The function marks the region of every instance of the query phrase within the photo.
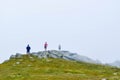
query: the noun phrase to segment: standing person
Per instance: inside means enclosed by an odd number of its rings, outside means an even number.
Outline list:
[[[30,48],[29,43],[26,48],[28,54],[29,53],[30,53],[31,46]]]
[[[58,49],[61,50],[61,45],[60,46],[59,44]]]
[[[46,51],[48,46],[47,42],[45,42],[44,47],[45,51]]]

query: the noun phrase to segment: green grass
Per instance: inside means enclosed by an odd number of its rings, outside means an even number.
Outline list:
[[[108,80],[120,80],[120,69],[118,68],[107,66],[99,65],[95,64],[91,64],[82,62],[69,61],[61,59],[55,59],[51,58],[45,59],[39,59],[33,55],[31,59],[30,56],[26,55],[23,55],[22,58],[16,59],[11,59],[8,61],[1,64],[0,65],[0,80],[101,80],[102,78],[106,78]]]

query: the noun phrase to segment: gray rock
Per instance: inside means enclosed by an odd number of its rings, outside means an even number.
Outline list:
[[[72,53],[68,51],[60,51],[54,50],[50,50],[48,51],[43,51],[31,53],[31,55],[35,56],[39,58],[59,58],[69,60],[80,61],[90,63],[101,64],[101,62],[97,60],[93,60],[85,56],[78,55],[77,53]],[[18,53],[15,55],[11,55],[11,58],[22,58],[22,54]],[[30,60],[34,61],[35,60],[31,57],[30,56]]]
[[[16,57],[15,55],[11,55],[10,58],[11,59],[17,58]]]
[[[68,51],[60,51],[54,50],[50,50],[48,51],[44,51],[32,53],[32,55],[37,56],[39,58],[49,58],[47,57],[54,58],[59,58],[69,60],[80,61],[90,63],[101,64],[101,62],[97,60],[93,60],[85,56],[78,55],[77,53],[72,53]]]
[[[22,58],[22,54],[18,53],[16,53],[15,57],[16,55],[16,58]]]
[[[102,78],[101,80],[108,80],[106,78]]]
[[[21,63],[20,62],[16,62],[17,65]]]

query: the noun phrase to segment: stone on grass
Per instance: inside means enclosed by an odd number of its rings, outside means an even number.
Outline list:
[[[106,78],[102,78],[101,80],[108,80]]]
[[[16,62],[17,65],[21,63],[20,62]]]
[[[22,54],[18,53],[16,53],[15,57],[16,55],[16,58],[22,58]]]

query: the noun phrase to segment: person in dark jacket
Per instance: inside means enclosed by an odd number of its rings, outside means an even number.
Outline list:
[[[47,42],[45,42],[44,47],[45,51],[46,51],[48,46]]]
[[[29,53],[30,53],[31,46],[30,48],[29,43],[26,48],[28,54]]]

